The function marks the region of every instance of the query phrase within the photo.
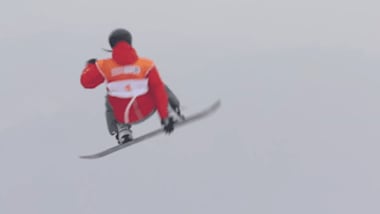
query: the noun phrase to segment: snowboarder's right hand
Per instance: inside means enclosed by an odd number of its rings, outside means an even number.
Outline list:
[[[163,126],[164,131],[168,134],[170,134],[174,129],[174,123],[175,123],[173,118],[172,117],[168,117],[164,119],[161,122],[161,123]]]
[[[95,64],[97,60],[98,59],[92,58],[86,61],[88,62],[85,63],[90,64]]]

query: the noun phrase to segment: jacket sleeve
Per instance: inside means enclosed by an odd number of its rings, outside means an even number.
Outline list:
[[[103,76],[100,72],[95,64],[90,63],[88,64],[87,64],[83,71],[81,75],[80,81],[82,86],[89,89],[97,87],[99,85],[105,81],[103,80],[105,80]]]
[[[168,117],[168,96],[163,82],[160,77],[159,73],[156,67],[153,67],[151,71],[150,71],[148,75],[149,85],[149,89],[157,109],[159,115],[161,119],[164,119]]]

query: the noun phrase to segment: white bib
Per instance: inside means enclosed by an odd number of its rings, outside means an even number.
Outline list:
[[[148,92],[148,79],[134,79],[130,80],[127,80],[115,81],[107,84],[108,94],[111,96],[122,98],[131,98],[139,96],[144,94]]]

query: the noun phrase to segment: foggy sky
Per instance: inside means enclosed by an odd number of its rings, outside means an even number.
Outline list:
[[[0,41],[3,77],[0,81],[2,104],[0,131],[0,213],[79,213],[83,214],[120,213],[229,213],[294,214],[379,213],[380,175],[378,164],[380,112],[379,85],[380,30],[378,26],[380,3],[368,0],[356,1],[325,0],[317,1],[292,0],[288,1],[217,0],[171,1],[99,1],[69,0],[60,2],[36,0],[32,1],[4,2],[0,10]],[[133,43],[139,55],[148,57],[154,60],[164,80],[181,99],[185,114],[194,112],[220,98],[223,106],[217,113],[202,121],[179,129],[169,136],[162,136],[140,143],[99,160],[81,160],[78,156],[102,150],[116,144],[116,140],[107,133],[104,115],[105,85],[88,91],[80,86],[79,77],[86,60],[110,56],[100,48],[108,48],[107,36],[116,27],[128,28],[134,36]],[[139,135],[160,125],[158,116],[154,115],[147,123],[134,127],[134,134]]]

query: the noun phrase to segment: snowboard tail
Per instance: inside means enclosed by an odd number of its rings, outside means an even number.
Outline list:
[[[80,158],[85,159],[93,159],[100,158],[132,145],[143,141],[144,140],[148,139],[160,134],[164,133],[163,127],[158,129],[154,130],[136,138],[124,144],[114,146],[98,153],[87,155],[80,156]],[[217,101],[207,108],[197,113],[191,114],[193,115],[186,116],[184,120],[180,121],[175,124],[175,128],[177,128],[198,120],[199,120],[209,115],[217,110],[221,105],[221,101],[217,99]]]

